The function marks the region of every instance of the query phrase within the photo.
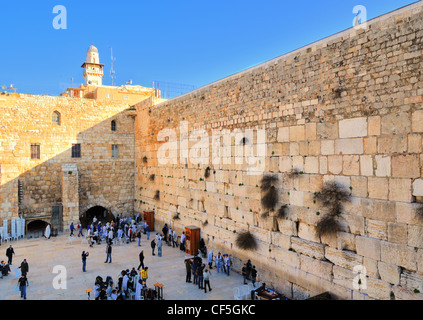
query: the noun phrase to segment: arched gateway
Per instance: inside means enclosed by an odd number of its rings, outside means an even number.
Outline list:
[[[80,215],[80,220],[82,227],[86,227],[87,225],[91,224],[95,216],[97,219],[97,221],[101,221],[102,223],[106,223],[111,221],[114,219],[114,215],[107,209],[101,206],[95,206],[90,208],[85,212],[86,213]]]

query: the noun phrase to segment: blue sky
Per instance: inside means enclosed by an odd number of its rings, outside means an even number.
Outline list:
[[[114,66],[116,73],[115,85],[123,84],[130,79],[135,84],[151,87],[153,80],[193,85],[200,87],[351,27],[354,16],[352,10],[358,4],[367,8],[367,20],[417,1],[413,0],[323,0],[316,1],[250,0],[195,0],[161,0],[106,1],[94,0],[44,0],[39,1],[2,1],[0,12],[1,43],[0,48],[0,84],[13,84],[21,93],[58,95],[72,84],[72,77],[76,86],[83,82],[81,65],[85,60],[87,48],[92,44],[99,49],[101,63],[105,64],[103,84],[110,85],[110,47],[116,59]],[[57,5],[65,5],[67,16],[67,29],[55,30],[52,23],[56,15],[52,9]]]

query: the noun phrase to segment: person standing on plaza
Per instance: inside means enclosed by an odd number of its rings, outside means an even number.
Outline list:
[[[138,246],[141,246],[141,230],[139,229],[136,234],[137,234],[138,242]]]
[[[153,257],[155,255],[154,251],[155,251],[156,244],[156,240],[154,238],[151,242],[152,253]]]
[[[158,254],[158,256],[161,257],[162,255],[163,239],[160,235],[157,242]]]
[[[255,287],[255,283],[257,278],[257,271],[254,265],[253,264],[251,271],[251,277],[254,288]]]
[[[217,271],[219,274],[219,268],[223,273],[223,258],[220,252],[218,252],[218,254],[215,259],[216,263]]]
[[[78,232],[78,237],[83,237],[82,228],[81,222],[80,224],[79,222],[77,226]]]
[[[71,222],[70,229],[70,236],[74,236],[74,231],[75,227],[73,223],[74,222]]]
[[[112,247],[109,242],[108,244],[107,242],[106,251],[106,259],[105,263],[112,263],[112,255],[111,257],[112,251]]]
[[[205,264],[202,264],[198,265],[197,273],[198,275],[198,287],[199,289],[203,289],[203,273],[205,266]]]
[[[230,269],[231,263],[230,258],[228,254],[225,254],[224,257],[224,264],[226,272],[229,277],[230,274]]]
[[[181,251],[185,251],[185,232],[182,232],[181,236],[180,249]]]
[[[168,235],[167,237],[169,229],[167,225],[167,223],[165,223],[165,224],[162,229],[162,230],[164,237],[166,243],[168,243]]]
[[[210,270],[211,268],[212,270],[213,256],[213,249],[211,249],[208,255],[207,262]]]
[[[142,269],[144,269],[144,257],[143,250],[141,250],[141,252],[139,254],[139,259],[140,263],[137,269],[139,271],[142,266]]]
[[[21,270],[21,274],[25,276],[26,276],[29,271],[29,267],[28,263],[25,258],[19,267]]]
[[[211,274],[209,270],[207,269],[205,269],[203,273],[204,285],[204,290],[206,294],[207,292],[207,285],[209,289],[210,292],[212,290],[210,286],[210,278]]]
[[[177,247],[177,234],[175,228],[173,231],[172,237],[173,243],[173,247]]]
[[[50,239],[51,233],[51,229],[50,224],[47,224],[44,234],[44,236],[45,238]]]
[[[147,237],[147,240],[149,240],[150,234],[150,229],[147,223],[145,223],[144,229],[146,233]]]
[[[8,264],[11,265],[12,265],[12,261],[13,255],[15,255],[14,249],[13,248],[11,244],[6,250],[6,255],[8,259]]]
[[[247,266],[245,262],[241,271],[243,277],[244,283],[245,284],[247,284],[246,280],[247,278],[247,269],[248,271]]]
[[[146,282],[148,278],[148,267],[144,267],[146,268],[142,269],[140,274],[141,276],[141,278],[145,285],[146,285]]]
[[[191,283],[191,278],[192,268],[191,263],[189,259],[185,259],[186,273],[186,281],[187,283]]]
[[[21,298],[26,299],[26,289],[29,285],[29,284],[28,280],[26,276],[22,274],[20,278],[18,280],[18,285],[21,296]]]
[[[251,271],[252,267],[252,264],[250,259],[249,258],[246,264],[247,270],[247,277],[246,275],[247,280],[250,280]]]
[[[82,259],[82,271],[85,272],[86,272],[86,262],[88,255],[89,257],[89,252],[82,251],[81,257]]]

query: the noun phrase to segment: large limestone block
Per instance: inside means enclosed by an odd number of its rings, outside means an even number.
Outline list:
[[[282,127],[278,129],[277,141],[280,142],[289,142],[290,140],[290,128],[288,127]]]
[[[408,231],[407,224],[399,223],[388,223],[388,241],[391,242],[401,244],[407,244]]]
[[[331,155],[335,153],[335,144],[334,140],[322,140],[321,143],[321,154],[324,155]]]
[[[315,174],[319,173],[319,159],[320,158],[311,156],[309,157],[305,157],[304,160],[304,172],[306,173],[310,173]]]
[[[388,185],[388,178],[374,177],[368,177],[368,188],[369,198],[378,199],[388,199],[388,194],[389,190]]]
[[[423,110],[418,110],[412,113],[412,131],[415,132],[423,132]]]
[[[341,173],[342,171],[343,160],[341,156],[332,155],[327,157],[328,169],[329,172],[336,175]]]
[[[373,116],[368,118],[368,135],[371,136],[376,135],[374,136],[380,135],[381,131],[381,121],[380,116]]]
[[[334,123],[325,122],[321,123],[317,123],[316,129],[317,131],[317,138],[320,139],[324,140],[331,139],[337,139],[338,137],[338,123]]]
[[[391,243],[386,241],[381,241],[381,261],[392,264],[400,266],[410,270],[417,270],[417,258],[416,249],[407,245]]]
[[[375,175],[379,177],[390,177],[391,175],[391,157],[386,155],[377,155],[375,156],[375,160],[376,166]]]
[[[293,126],[289,127],[289,137],[290,141],[301,141],[305,140],[305,126],[301,125],[297,126]]]
[[[347,269],[353,270],[356,266],[364,264],[363,263],[363,257],[353,252],[344,250],[340,250],[332,248],[328,246],[325,249],[325,258],[333,263],[338,266],[340,266]]]
[[[327,280],[332,281],[333,279],[333,274],[332,270],[333,268],[333,264],[328,262],[312,258],[305,255],[300,255],[300,257],[301,269],[307,272]]]
[[[391,178],[393,179],[389,179],[389,200],[395,201],[410,202],[412,201],[411,188],[411,179],[404,179],[400,178],[396,179],[397,178]]]
[[[400,113],[391,114],[385,115],[387,116],[382,117],[381,121],[382,127],[382,134],[390,135],[395,134],[395,135],[408,133],[411,129],[411,122],[408,113],[404,112],[400,112]]]
[[[315,242],[319,242],[320,240],[318,235],[317,234],[316,227],[312,225],[307,224],[303,222],[299,222],[298,234],[298,238],[299,237],[303,239]]]
[[[392,157],[392,177],[409,178],[419,178],[420,176],[419,155],[396,155]]]
[[[348,119],[339,121],[339,137],[342,138],[346,138],[363,137],[367,136],[367,119],[363,117],[361,118]]]
[[[407,137],[406,135],[394,136],[391,135],[387,136],[382,136],[378,138],[377,148],[377,152],[380,154],[401,153],[403,153],[407,152]]]
[[[304,255],[321,260],[325,259],[325,245],[317,242],[310,241],[296,237],[292,237],[291,240],[291,246],[293,250]]]
[[[355,240],[357,252],[357,254],[366,257],[376,260],[380,260],[381,252],[381,240],[379,239],[369,237],[361,236],[356,236]]]
[[[408,237],[407,244],[412,247],[421,248],[423,248],[423,227],[415,225],[408,225],[408,234],[407,232]]]
[[[379,260],[378,264],[378,268],[379,274],[381,279],[386,282],[394,285],[398,285],[400,281],[401,268],[396,265],[389,264]]]
[[[400,278],[400,286],[404,288],[409,290],[413,290],[417,289],[421,292],[423,292],[423,275],[415,272],[407,271],[409,270],[405,270],[401,273]]]
[[[361,155],[360,158],[360,171],[361,175],[366,176],[373,176],[373,157],[370,155]]]
[[[412,185],[412,195],[415,196],[423,197],[423,179],[415,179]]]
[[[343,174],[346,175],[359,175],[360,169],[360,161],[359,163],[360,156],[356,155],[347,155],[343,156]]]
[[[414,290],[406,290],[408,289],[401,287],[403,286],[394,286],[392,289],[393,293],[395,297],[395,300],[423,300],[423,293],[415,293]]]
[[[363,138],[349,138],[347,139],[339,139],[335,140],[335,154],[363,154],[364,150]]]
[[[379,239],[386,240],[388,239],[387,222],[379,220],[375,220],[367,218],[366,221],[366,234],[371,237]]]

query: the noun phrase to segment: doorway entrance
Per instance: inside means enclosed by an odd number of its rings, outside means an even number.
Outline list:
[[[114,215],[108,210],[105,208],[101,206],[94,206],[86,211],[85,214],[81,215],[80,219],[82,227],[86,227],[92,223],[95,216],[97,218],[97,222],[101,221],[103,225],[104,224],[108,222],[110,222],[114,219]]]

